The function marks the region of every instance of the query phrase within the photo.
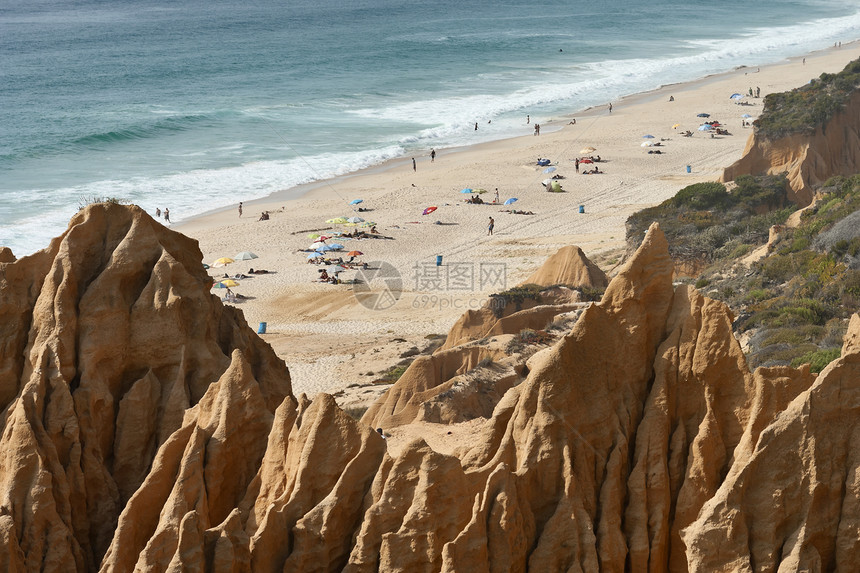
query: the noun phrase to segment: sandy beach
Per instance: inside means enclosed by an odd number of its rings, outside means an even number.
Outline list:
[[[434,162],[429,155],[406,157],[356,174],[307,186],[307,192],[295,200],[295,189],[245,204],[241,219],[236,208],[205,215],[173,227],[199,241],[206,262],[247,250],[260,257],[209,271],[215,278],[247,272],[251,268],[273,271],[244,280],[233,290],[250,298],[239,305],[250,325],[267,322],[266,339],[289,365],[295,394],[338,393],[350,387],[350,400],[370,399],[388,386],[371,384],[382,372],[416,350],[425,348],[434,334],[444,334],[465,310],[478,307],[489,295],[518,284],[560,246],[578,245],[609,274],[623,256],[626,219],[631,213],[667,199],[688,184],[717,179],[723,168],[740,157],[753,128],[743,127],[741,114],[760,115],[764,95],[797,87],[826,72],[833,74],[860,55],[860,45],[854,42],[769,66],[750,66],[685,84],[673,85],[613,102],[611,114],[606,105],[555,118],[523,116],[522,137],[454,150],[437,149]],[[325,223],[338,216],[358,216],[375,223],[380,235],[391,239],[336,239],[347,251],[358,250],[369,267],[390,270],[371,283],[376,292],[387,284],[394,296],[390,299],[370,300],[354,296],[368,285],[315,283],[319,267],[307,263],[310,233],[348,232],[357,228]],[[575,170],[574,159],[588,146],[594,147],[601,174],[581,175]],[[490,203],[497,188],[501,202],[517,197],[514,205],[467,205],[463,188],[488,190],[480,198]],[[713,136],[698,130],[701,113],[707,113],[731,134]],[[558,174],[564,193],[548,193],[541,181]],[[746,94],[760,88],[760,98],[745,97],[740,105],[728,97],[735,93]],[[553,171],[537,164],[537,158],[548,158]],[[349,281],[358,273],[345,270],[340,277]],[[490,216],[496,221],[492,237],[487,229]],[[541,136],[533,136],[533,123],[541,124]],[[270,220],[258,221],[261,211],[270,211]],[[513,209],[535,213],[529,216],[505,212]],[[438,208],[427,216],[421,213],[431,205]],[[443,256],[443,265],[436,267],[436,256]],[[642,147],[643,142],[661,143],[654,147]],[[681,137],[684,130],[691,130],[693,137]]]

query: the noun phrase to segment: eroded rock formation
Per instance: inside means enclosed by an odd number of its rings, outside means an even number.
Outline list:
[[[761,135],[754,131],[748,139],[742,158],[724,170],[720,181],[732,181],[740,175],[786,174],[790,183],[789,199],[801,206],[810,205],[814,196],[814,188],[835,175],[853,175],[860,170],[860,92],[855,92],[850,98],[844,110],[837,113],[823,126],[818,128],[811,134],[801,133],[773,139]]]
[[[672,287],[672,264],[662,232],[653,226],[639,249],[611,282],[601,302],[586,308],[567,335],[529,360],[529,372],[505,393],[480,431],[455,456],[436,452],[419,438],[399,445],[397,457],[389,454],[382,436],[343,413],[330,396],[292,397],[286,368],[246,325],[240,313],[212,297],[196,243],[166,229],[136,208],[96,205],[76,216],[67,232],[43,252],[0,266],[0,379],[4,400],[0,449],[0,560],[9,571],[631,571],[723,571],[852,570],[860,559],[860,449],[860,316],[853,317],[841,356],[816,378],[805,368],[760,369],[751,374],[731,330],[731,312],[687,286]],[[455,362],[427,364],[458,374]]]

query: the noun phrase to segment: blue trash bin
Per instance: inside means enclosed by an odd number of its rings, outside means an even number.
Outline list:
[[[585,213],[585,209],[584,205],[579,205],[579,210],[578,208],[579,213]]]
[[[436,266],[441,266],[442,264],[443,256],[441,255],[437,255],[436,258]]]
[[[691,167],[690,165],[686,165],[686,171],[687,173],[691,173]]]
[[[260,322],[259,325],[257,332],[259,334],[265,334],[267,329],[267,322]]]

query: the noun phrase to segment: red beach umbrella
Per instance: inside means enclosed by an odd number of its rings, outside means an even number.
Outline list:
[[[435,206],[430,206],[425,209],[422,214],[425,215],[429,214],[437,210],[437,207]]]

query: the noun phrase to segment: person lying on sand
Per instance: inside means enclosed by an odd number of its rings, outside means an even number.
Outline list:
[[[326,270],[322,269],[318,271],[320,273],[319,276],[318,280],[322,282],[327,282],[330,278]]]

